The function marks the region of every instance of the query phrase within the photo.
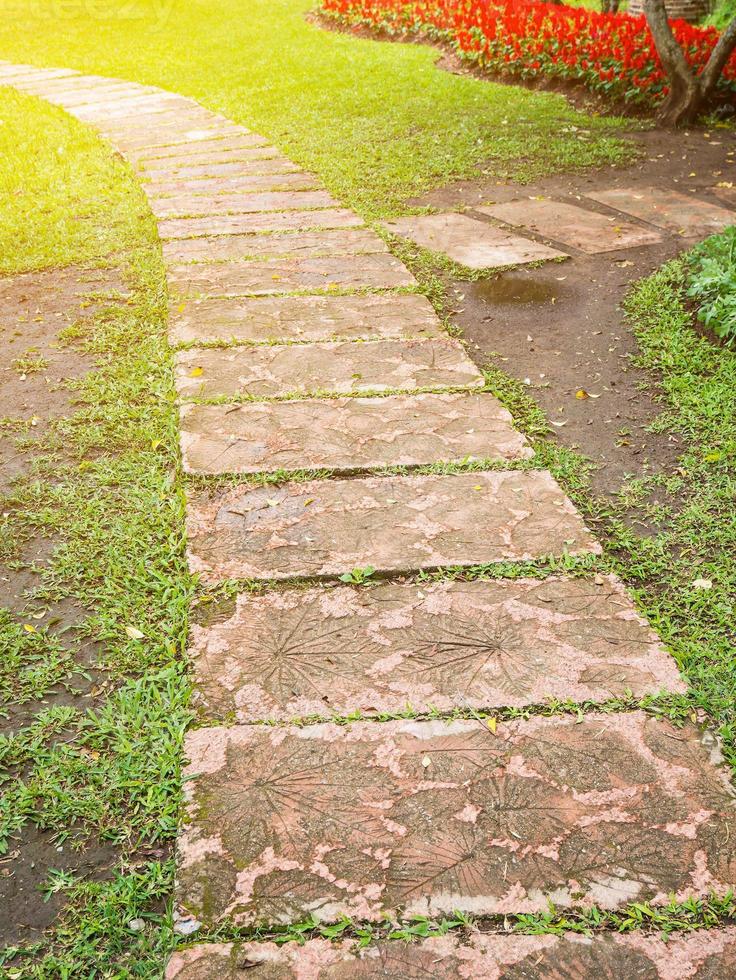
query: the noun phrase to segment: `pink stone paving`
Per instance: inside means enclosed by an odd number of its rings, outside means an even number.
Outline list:
[[[285,579],[306,576],[333,576],[370,564],[380,572],[399,572],[448,566],[470,566],[502,561],[525,561],[551,554],[599,553],[600,547],[548,471],[511,472],[468,473],[449,476],[414,476],[304,482],[256,489],[240,487],[221,493],[192,495],[188,508],[189,561],[192,572],[200,575],[203,582],[214,583],[230,578]]]
[[[438,916],[458,910],[479,915],[546,911],[550,898],[560,909],[581,903],[615,910],[633,901],[659,903],[726,893],[736,879],[736,808],[725,767],[714,765],[714,739],[701,740],[696,726],[677,727],[641,712],[627,714],[533,719],[498,723],[494,733],[481,721],[408,721],[282,728],[247,726],[193,730],[185,738],[187,821],[179,842],[178,903],[209,927],[225,921],[241,926],[302,921],[309,915],[328,922],[346,916],[377,922],[386,912]]]
[[[303,395],[318,392],[341,393],[451,387],[481,387],[485,380],[457,340],[433,338],[424,340],[402,340],[357,344],[351,341],[292,345],[257,346],[246,350],[242,348],[187,350],[177,354],[175,372],[177,389],[183,398],[242,397],[273,397],[296,393]]]
[[[156,217],[163,218],[182,216],[207,216],[221,214],[240,214],[291,209],[314,209],[330,207],[336,203],[326,191],[320,190],[306,191],[265,191],[249,193],[229,193],[206,195],[193,195],[185,194],[175,195],[165,198],[154,198],[150,203],[151,209]]]
[[[486,269],[566,257],[565,254],[531,240],[521,238],[487,223],[475,220],[460,214],[444,214],[411,216],[386,222],[386,228],[394,234],[404,237],[427,249],[445,254],[454,261],[471,269]]]
[[[658,243],[663,239],[660,234],[617,218],[608,216],[573,205],[547,199],[526,199],[503,204],[475,207],[477,211],[516,227],[529,230],[542,236],[571,246],[591,254]]]
[[[298,172],[299,168],[285,157],[281,156],[275,148],[262,148],[249,151],[241,151],[235,154],[223,153],[219,162],[193,162],[187,154],[182,160],[145,161],[140,168],[144,177],[150,180],[152,184],[160,180],[169,180],[182,184],[194,178],[210,178],[214,176],[243,176],[255,174],[289,173]]]
[[[195,197],[206,197],[211,200],[222,195],[268,191],[314,190],[320,185],[314,176],[300,172],[276,172],[245,175],[236,177],[224,176],[185,180],[170,178],[146,181],[144,189],[149,197],[156,200],[156,207],[181,199],[181,195],[191,195]]]
[[[426,297],[418,295],[370,295],[265,297],[241,299],[205,298],[178,303],[172,307],[169,316],[169,338],[172,343],[199,343],[211,341],[246,342],[308,342],[347,339],[358,340],[447,337]]]
[[[290,257],[243,262],[172,266],[169,270],[170,291],[181,296],[204,295],[220,296],[273,295],[303,291],[311,292],[337,288],[351,290],[365,288],[384,289],[416,285],[416,281],[403,264],[389,253],[363,255],[359,263],[349,256],[327,257]]]
[[[254,976],[286,980],[350,980],[381,977],[391,980],[599,980],[728,980],[736,975],[736,928],[730,927],[718,930],[702,930],[689,934],[675,933],[666,940],[656,935],[598,933],[590,937],[582,935],[509,935],[473,932],[466,939],[450,933],[415,942],[381,941],[362,948],[356,940],[312,939],[303,944],[270,942],[199,945],[174,954],[164,980],[239,980],[251,970]]]
[[[585,193],[588,198],[672,232],[686,236],[703,237],[723,229],[736,222],[736,215],[727,209],[686,194],[659,187],[645,188],[616,188]]]
[[[349,228],[303,232],[299,231],[267,234],[223,235],[164,242],[163,253],[165,261],[170,264],[217,262],[279,256],[340,256],[387,253],[388,249],[383,241],[370,230]]]
[[[228,716],[236,726],[192,730],[187,739],[187,824],[180,837],[177,891],[182,910],[206,923],[277,924],[316,918],[378,921],[386,914],[515,913],[594,903],[606,908],[723,893],[736,881],[735,800],[714,739],[690,723],[681,728],[640,712],[485,722],[481,720],[258,726],[265,716],[399,711],[408,701],[421,710],[531,705],[550,697],[596,700],[624,692],[683,691],[674,664],[615,579],[404,582],[283,590],[239,596],[228,618],[193,627],[192,653],[199,705],[212,718]],[[403,383],[439,377],[445,366],[415,359],[417,351],[455,351],[451,372],[476,372],[445,339],[428,301],[412,294],[235,297],[239,294],[387,288],[414,282],[361,221],[259,135],[174,93],[76,72],[0,64],[0,79],[49,100],[96,126],[143,173],[165,246],[171,292],[220,292],[232,298],[175,299],[170,332],[174,343],[301,341],[296,347],[243,346],[231,353],[192,351],[179,358],[199,384],[246,392],[326,385]],[[332,480],[192,493],[188,509],[191,567],[207,585],[229,578],[330,578],[370,562],[380,574],[601,551],[549,472],[513,471]],[[534,978],[645,977],[649,980],[732,977],[736,972],[736,932],[720,929],[662,940],[646,935],[528,936],[468,932],[413,943],[379,942],[362,949],[352,940],[197,946],[178,952],[167,966],[167,980],[231,980],[245,973],[310,980],[361,977]],[[529,450],[489,394],[462,394],[184,407],[183,449],[189,469],[212,473],[278,465],[352,467],[429,462],[490,452],[501,458],[525,457]],[[653,244],[662,237],[641,225],[564,202],[534,199],[478,209],[497,220],[590,253]],[[560,254],[465,214],[401,219],[392,230],[478,269]],[[623,189],[591,194],[593,199],[668,230],[703,233],[733,223],[731,211],[672,191]],[[734,190],[725,182],[711,193],[733,205]]]
[[[208,215],[191,218],[177,218],[160,221],[158,225],[160,238],[164,241],[168,239],[187,239],[191,237],[310,229],[317,228],[338,228],[362,226],[363,222],[351,212],[339,208],[319,209],[302,210],[268,211],[249,214],[227,215]]]
[[[234,409],[232,405],[186,405],[181,408],[181,446],[186,472],[208,474],[273,472],[283,470],[330,470],[334,472],[353,472],[372,467],[425,465],[441,461],[510,460],[528,458],[533,454],[523,437],[512,428],[510,415],[491,394],[424,394],[413,396],[394,395],[386,399],[366,398],[307,400],[245,404]]]
[[[190,653],[193,664],[197,703],[207,718],[233,718],[242,724],[267,718],[285,720],[314,715],[402,712],[409,704],[417,711],[535,705],[551,699],[599,702],[629,691],[638,697],[666,690],[685,692],[674,661],[635,610],[620,582],[610,577],[597,583],[579,579],[383,584],[368,588],[345,587],[273,592],[260,596],[240,595],[231,618],[204,627],[192,626]]]

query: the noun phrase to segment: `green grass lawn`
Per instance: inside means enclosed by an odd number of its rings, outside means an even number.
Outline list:
[[[165,343],[165,295],[160,250],[147,202],[130,169],[91,130],[39,100],[0,88],[0,186],[4,200],[0,228],[0,264],[4,275],[61,266],[115,267],[131,290],[128,300],[104,299],[97,314],[65,329],[63,341],[94,359],[98,369],[72,384],[77,402],[67,417],[56,418],[31,445],[27,412],[0,420],[0,430],[31,456],[34,466],[0,499],[0,563],[7,568],[21,567],[25,543],[47,539],[53,551],[28,610],[19,615],[0,609],[0,721],[9,703],[25,705],[25,721],[0,739],[0,857],[17,846],[16,834],[30,824],[44,829],[71,854],[88,840],[112,846],[117,856],[103,881],[81,880],[51,867],[40,888],[68,893],[72,907],[55,932],[53,948],[44,943],[18,958],[0,949],[0,977],[36,979],[157,976],[171,933],[161,926],[161,901],[171,893],[171,869],[168,862],[134,855],[140,846],[165,847],[175,834],[178,812],[181,739],[188,716],[188,682],[182,670],[190,592],[183,551],[183,511],[170,354]],[[90,639],[98,644],[97,697],[56,703],[52,693],[83,684],[77,650]],[[60,635],[45,611],[64,603],[80,611],[76,627]],[[148,924],[141,933],[130,932],[127,922],[142,915]]]
[[[313,0],[187,0],[139,0],[129,5],[103,0],[88,7],[101,13],[92,18],[85,4],[48,5],[29,0],[15,0],[0,22],[0,58],[45,66],[70,67],[157,85],[188,95],[269,137],[297,162],[318,173],[340,199],[367,214],[387,214],[401,209],[402,200],[450,178],[471,176],[482,162],[493,176],[525,179],[570,168],[622,161],[631,151],[615,135],[623,124],[577,114],[561,97],[449,74],[434,67],[438,54],[433,48],[356,39],[307,24],[303,15],[314,6]],[[53,18],[52,9],[65,12]]]

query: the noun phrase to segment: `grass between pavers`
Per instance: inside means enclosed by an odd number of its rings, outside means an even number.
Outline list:
[[[76,608],[79,623],[61,636],[42,617],[0,611],[0,719],[4,700],[24,704],[25,722],[0,740],[0,855],[15,845],[12,837],[30,823],[48,831],[69,853],[88,841],[114,845],[120,861],[102,881],[77,880],[68,872],[48,874],[47,891],[65,891],[71,904],[47,940],[14,957],[15,949],[0,953],[0,976],[25,978],[157,976],[172,936],[161,906],[171,893],[172,866],[146,849],[160,852],[175,835],[178,813],[181,740],[188,718],[188,683],[182,668],[190,590],[183,549],[183,497],[180,481],[172,367],[166,346],[163,269],[154,224],[141,191],[129,169],[88,129],[44,102],[0,90],[0,185],[11,190],[0,224],[2,268],[6,274],[81,263],[119,268],[131,292],[125,302],[111,296],[97,314],[66,329],[63,341],[94,358],[96,370],[73,383],[75,413],[52,421],[40,440],[26,443],[27,420],[4,419],[3,426],[33,458],[32,474],[13,485],[0,507],[0,561],[12,570],[35,539],[47,540],[53,550],[28,609],[42,613],[59,603]],[[94,699],[55,703],[54,692],[75,687],[86,668],[74,659],[84,641],[97,643],[98,657],[91,683]],[[142,916],[147,926],[134,934],[127,923]]]
[[[434,66],[439,52],[423,45],[378,43],[324,30],[304,20],[314,3],[307,0],[226,0],[176,4],[171,0],[136,0],[135,5],[101,0],[94,3],[40,4],[33,0],[0,0],[0,59],[52,67],[68,67],[161,86],[191,97],[268,137],[296,162],[317,173],[341,201],[369,216],[401,213],[404,199],[455,177],[477,176],[481,163],[492,178],[526,179],[567,169],[619,162],[630,157],[632,148],[617,137],[627,124],[615,119],[604,120],[574,111],[562,97],[451,74]]]
[[[48,577],[46,597],[50,600],[70,595],[92,610],[85,629],[103,641],[107,666],[120,685],[94,715],[50,709],[23,732],[6,757],[12,765],[46,770],[33,794],[14,798],[22,816],[65,830],[73,819],[79,829],[110,836],[124,845],[172,836],[179,788],[176,784],[178,741],[186,718],[186,687],[175,661],[183,643],[184,617],[189,594],[181,556],[181,501],[172,475],[176,461],[171,379],[165,366],[161,333],[160,269],[143,239],[133,261],[133,300],[122,314],[112,308],[88,330],[69,331],[69,338],[103,360],[100,373],[79,386],[83,404],[76,421],[58,423],[39,464],[37,482],[46,481],[48,495],[34,486],[19,487],[13,518],[65,541]],[[73,907],[56,931],[56,946],[51,953],[35,949],[28,961],[15,960],[10,976],[157,976],[171,935],[150,904],[170,892],[170,866],[151,861],[102,883],[71,882],[59,875],[47,886],[67,891]],[[714,431],[713,405],[732,391],[732,374],[715,377],[720,360],[711,356],[715,349],[692,333],[683,304],[684,269],[667,270],[668,304],[662,304],[662,280],[637,290],[631,309],[649,367],[666,371],[667,393],[677,403],[667,422],[696,440],[706,436],[719,445],[733,437],[733,420]],[[603,515],[587,497],[584,466],[576,455],[545,444],[548,462],[588,513],[608,517],[616,549],[611,562],[630,581],[668,585],[670,551],[692,544],[693,524],[667,527],[654,561],[630,541],[623,509],[645,508],[648,520],[663,520],[662,509],[651,513],[644,486],[630,488],[620,512]],[[694,902],[655,911],[638,905],[616,914],[600,912],[514,917],[511,924],[527,932],[651,926],[653,929],[704,927],[734,916],[732,900]],[[709,605],[682,607],[692,581],[692,554],[680,562],[677,600],[662,619],[667,640],[687,617],[690,643],[679,659],[687,671],[703,653],[710,687],[683,704],[704,707],[719,723],[729,749],[733,741],[724,689],[725,657],[713,671],[708,663],[708,636],[720,635],[721,623]],[[541,438],[547,426],[522,389],[498,374],[496,392],[514,411],[522,426]],[[717,517],[706,534],[706,546],[728,544],[720,524],[721,512],[712,515],[706,497],[713,490],[710,471],[699,470],[686,489],[697,499],[694,515]],[[391,930],[395,939],[426,934],[433,926],[421,922]],[[642,584],[638,600],[650,616],[656,607],[650,588]],[[141,914],[150,924],[141,935],[127,929],[127,921]],[[313,924],[293,927],[288,936],[306,935]],[[345,925],[321,927],[320,934],[341,934]],[[136,193],[126,174],[119,193]],[[692,398],[694,390],[707,389],[702,405]],[[639,703],[622,703],[611,710],[629,710]],[[697,600],[712,589],[695,589]],[[707,627],[705,645],[697,630]],[[18,268],[24,268],[22,253],[17,256]],[[86,570],[79,582],[71,577]]]

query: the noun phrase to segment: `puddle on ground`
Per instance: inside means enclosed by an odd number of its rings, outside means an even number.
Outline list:
[[[554,298],[564,295],[565,291],[560,283],[536,280],[527,275],[521,274],[508,274],[492,279],[480,280],[473,283],[472,288],[477,298],[487,303],[500,304],[517,304],[548,303]]]

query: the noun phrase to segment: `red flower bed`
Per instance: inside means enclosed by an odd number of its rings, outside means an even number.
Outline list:
[[[452,44],[464,59],[506,74],[527,78],[546,76],[576,80],[591,89],[641,105],[654,106],[667,92],[667,83],[645,17],[606,13],[528,0],[321,0],[323,10],[343,23],[378,28],[395,35],[413,34]],[[715,28],[692,26],[683,21],[674,21],[673,30],[691,64],[702,69],[720,35]],[[727,66],[720,83],[722,91],[736,93],[736,52]]]

